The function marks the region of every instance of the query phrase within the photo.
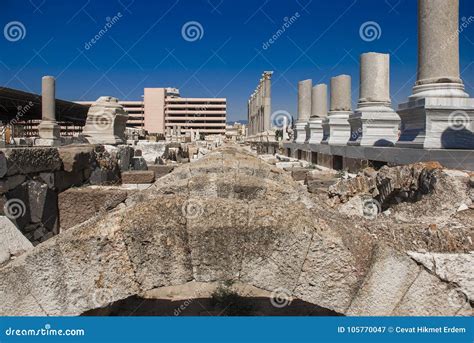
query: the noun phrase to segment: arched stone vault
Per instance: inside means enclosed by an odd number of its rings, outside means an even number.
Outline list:
[[[379,243],[371,245],[361,253],[349,245],[334,228],[317,213],[317,206],[311,203],[297,183],[293,182],[288,175],[245,153],[225,149],[193,164],[184,166],[156,183],[152,189],[132,197],[126,208],[92,219],[41,244],[0,269],[0,315],[77,315],[134,295],[139,295],[156,288],[185,284],[191,281],[203,282],[236,281],[269,291],[283,289],[296,298],[346,315],[466,315],[472,313],[471,306],[452,284],[445,282],[404,253]]]

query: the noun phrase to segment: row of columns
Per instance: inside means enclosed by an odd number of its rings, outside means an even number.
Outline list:
[[[271,77],[273,73],[272,71],[264,71],[257,87],[248,100],[248,135],[253,136],[270,130],[271,126]]]
[[[418,76],[412,94],[406,103],[400,105],[397,113],[391,108],[390,89],[390,55],[371,52],[360,55],[360,93],[357,108],[353,111],[351,107],[351,76],[343,75],[332,78],[330,84],[330,106],[327,110],[327,87],[324,83],[313,87],[311,80],[300,81],[298,85],[298,116],[295,128],[296,132],[295,143],[377,146],[395,146],[417,148],[469,148],[474,149],[474,101],[465,93],[459,70],[459,0],[442,1],[436,0],[418,0],[419,45],[418,50]],[[452,114],[458,114],[463,125],[456,128],[456,120]]]

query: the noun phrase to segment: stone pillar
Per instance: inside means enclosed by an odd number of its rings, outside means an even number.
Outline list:
[[[311,113],[312,82],[309,78],[308,80],[300,81],[298,84],[298,116],[297,121],[295,127],[296,133],[295,142],[301,144],[306,142],[307,134],[306,127],[310,117]]]
[[[271,77],[273,72],[270,72],[266,71],[263,75],[264,103],[264,130],[267,131],[271,129]]]
[[[349,116],[352,114],[351,95],[351,77],[348,75],[342,75],[331,78],[330,110],[328,117],[324,119],[323,124],[330,135],[325,137],[321,143],[335,145],[346,145],[350,137],[350,126],[348,120]]]
[[[460,78],[459,43],[459,34],[461,30],[459,26],[459,0],[442,1],[436,0],[418,0],[418,29],[419,33],[418,48],[418,75],[416,83],[413,89],[413,95],[409,97],[408,102],[399,105],[398,113],[402,119],[401,134],[397,146],[411,148],[429,148],[474,149],[474,102],[464,90],[464,85]]]
[[[351,127],[351,136],[348,145],[377,146],[392,146],[397,142],[400,119],[397,113],[391,108],[390,91],[390,57],[388,54],[372,53],[362,54],[360,60],[360,95],[357,110],[350,116],[349,120]]]
[[[360,55],[360,90],[359,105],[372,103],[390,105],[389,83],[390,69],[390,58],[388,54],[375,53],[371,52]]]
[[[44,76],[42,79],[42,118],[41,122],[38,126],[39,138],[35,140],[35,145],[44,145],[49,146],[60,145],[60,126],[56,123],[55,88],[55,78],[51,76]]]
[[[418,0],[418,30],[419,34],[418,51],[418,76],[414,91],[413,97],[417,98],[429,96],[456,96],[467,97],[460,75],[459,52],[459,0],[442,1],[436,0]]]
[[[327,84],[319,84],[312,88],[312,97],[311,116],[308,125],[310,133],[308,143],[313,144],[320,144],[324,137],[323,126],[323,121],[327,116],[328,112],[327,101]]]
[[[313,87],[312,94],[312,104],[311,117],[316,118],[322,118],[327,117],[328,112],[327,91],[327,84],[319,84]]]

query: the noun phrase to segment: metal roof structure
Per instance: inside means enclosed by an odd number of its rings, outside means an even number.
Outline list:
[[[4,87],[0,87],[0,121],[5,122],[15,119],[18,121],[23,121],[37,119],[41,119],[42,105],[41,95]],[[83,105],[68,101],[56,99],[56,120],[59,122],[70,122],[79,125],[84,125],[85,123],[89,106]]]

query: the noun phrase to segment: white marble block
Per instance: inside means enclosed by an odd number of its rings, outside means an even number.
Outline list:
[[[126,142],[125,135],[125,129],[128,118],[128,114],[118,102],[118,99],[110,96],[102,96],[91,106],[88,112],[85,126],[83,130],[83,136],[92,144],[111,144],[109,145],[123,144]]]

